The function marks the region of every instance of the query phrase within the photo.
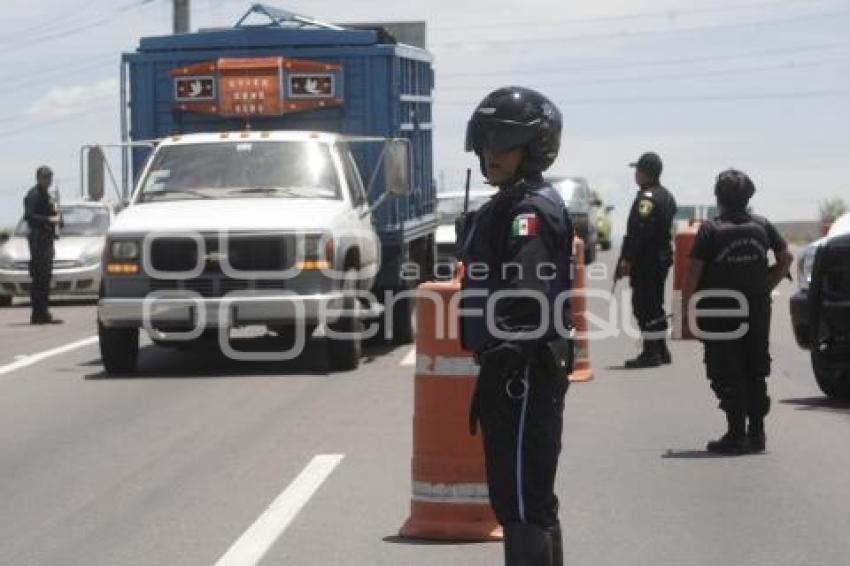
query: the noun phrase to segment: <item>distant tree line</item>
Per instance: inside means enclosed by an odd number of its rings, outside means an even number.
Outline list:
[[[830,223],[848,211],[848,206],[842,197],[833,197],[825,200],[820,203],[819,212],[821,223]]]

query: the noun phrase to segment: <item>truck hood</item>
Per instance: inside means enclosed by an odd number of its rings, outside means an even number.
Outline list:
[[[109,230],[109,234],[135,234],[162,231],[180,231],[213,232],[222,231],[323,230],[333,227],[337,218],[348,208],[342,200],[315,199],[250,198],[246,199],[205,199],[155,202],[136,204],[127,208],[117,216]]]

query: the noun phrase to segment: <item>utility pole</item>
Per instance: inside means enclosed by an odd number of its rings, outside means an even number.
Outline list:
[[[190,0],[173,0],[173,34],[190,33]]]

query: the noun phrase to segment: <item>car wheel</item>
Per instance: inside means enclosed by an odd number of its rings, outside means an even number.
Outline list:
[[[812,349],[811,356],[812,367],[818,386],[827,397],[838,400],[846,400],[850,399],[850,370],[831,368],[826,365],[822,358],[822,354]]]
[[[328,337],[329,363],[331,371],[350,371],[358,368],[362,351],[363,321],[356,311],[358,298],[352,294],[344,298],[343,311],[351,314],[341,316],[336,322],[328,325],[332,331],[347,334],[337,338]],[[357,271],[352,269],[346,272],[343,289],[351,293],[356,287]]]
[[[132,373],[136,369],[139,349],[139,328],[109,328],[98,322],[99,343],[102,362],[106,372],[111,375]]]
[[[0,296],[0,307],[9,307],[12,305],[13,301],[13,297],[8,295],[4,295]]]

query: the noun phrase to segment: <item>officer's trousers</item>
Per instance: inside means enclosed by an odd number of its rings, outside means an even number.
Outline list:
[[[719,333],[730,333],[745,323],[749,329],[742,337],[727,341],[719,337],[712,339],[704,339],[704,359],[711,387],[720,402],[720,408],[728,413],[760,418],[769,412],[770,406],[766,378],[770,375],[771,361],[769,350],[769,341],[771,310],[770,296],[748,297],[749,316],[745,318],[715,319],[699,323],[699,329]]]
[[[28,240],[30,255],[29,272],[31,279],[31,285],[30,292],[33,317],[45,316],[48,312],[49,302],[49,295],[52,273],[52,265],[54,254],[54,240],[52,234],[37,232],[28,235]]]
[[[505,371],[506,364],[501,360],[484,359],[479,378],[477,396],[478,415],[483,437],[490,502],[500,523],[529,523],[545,528],[554,528],[558,523],[558,499],[554,492],[554,485],[561,444],[565,395],[569,384],[566,375],[558,375],[553,366],[543,365],[538,361],[517,371]]]
[[[664,308],[664,298],[665,284],[670,266],[669,261],[652,261],[650,262],[642,262],[632,266],[630,281],[632,289],[632,309],[640,330],[644,334],[646,339],[663,339],[664,335],[647,335],[651,333],[664,333],[668,327],[666,314]]]

